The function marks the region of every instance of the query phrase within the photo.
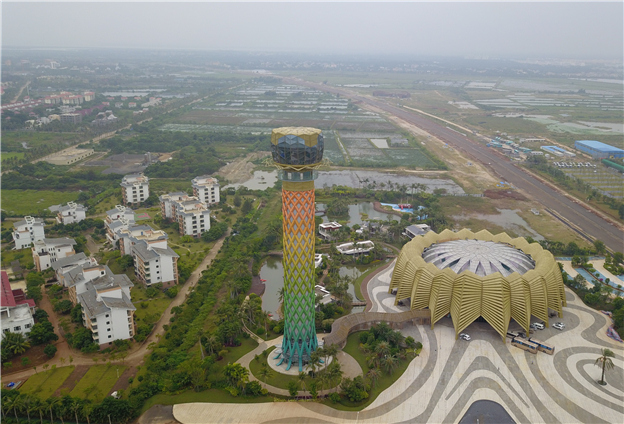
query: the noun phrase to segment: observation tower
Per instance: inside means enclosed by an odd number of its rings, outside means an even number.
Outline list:
[[[283,127],[272,130],[271,149],[273,162],[279,169],[279,177],[282,183],[283,242],[284,298],[283,308],[285,320],[282,351],[276,358],[282,357],[278,364],[286,363],[288,371],[293,363],[298,363],[299,371],[303,371],[303,364],[308,362],[310,355],[318,346],[315,325],[315,273],[314,264],[315,242],[315,200],[314,181],[318,175],[316,169],[322,164],[324,145],[321,130],[307,127]]]

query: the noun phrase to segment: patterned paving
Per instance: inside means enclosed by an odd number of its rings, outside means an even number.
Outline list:
[[[566,290],[568,305],[564,310],[565,331],[548,328],[535,334],[536,337],[557,347],[554,355],[528,353],[501,341],[500,336],[487,323],[475,322],[465,330],[472,336],[472,341],[455,340],[453,328],[448,317],[440,320],[432,331],[429,326],[408,326],[402,332],[422,341],[424,347],[421,356],[413,360],[403,375],[362,412],[337,411],[321,404],[296,402],[236,405],[202,403],[175,405],[173,411],[175,418],[183,423],[235,422],[256,423],[279,423],[294,422],[317,423],[387,423],[402,422],[407,423],[458,422],[476,400],[491,400],[501,405],[516,422],[579,423],[624,423],[624,346],[605,336],[607,321],[603,315],[588,308],[571,292]],[[387,293],[392,268],[390,267],[371,280],[368,287],[368,293],[373,302],[372,311],[397,312],[405,308],[393,306],[393,297]],[[614,363],[617,368],[606,375],[607,387],[596,384],[602,370],[593,364],[603,346],[615,351]],[[512,323],[510,330],[516,329]]]

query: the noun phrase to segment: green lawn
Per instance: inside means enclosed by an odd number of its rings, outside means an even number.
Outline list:
[[[3,251],[1,256],[2,260],[2,267],[10,267],[13,260],[19,260],[20,266],[24,269],[30,269],[34,268],[34,262],[32,256],[32,252],[30,248],[16,250],[9,250]],[[10,249],[15,246],[12,244],[8,246]]]
[[[160,317],[170,304],[172,300],[165,295],[160,291],[158,291],[158,295],[151,299],[147,299],[146,290],[142,285],[136,285],[131,290],[131,298],[137,309],[135,312],[135,317],[138,325],[146,323],[151,324],[155,323]],[[146,307],[141,306],[146,303]]]
[[[47,399],[58,389],[74,370],[75,366],[68,366],[37,373],[29,378],[19,389],[21,393],[37,395],[40,399]]]
[[[50,206],[65,203],[76,200],[79,193],[75,192],[69,192],[37,190],[2,190],[0,195],[3,210],[7,212],[9,216],[39,215],[42,211]]]
[[[87,372],[70,393],[70,396],[90,399],[95,402],[99,402],[107,396],[118,379],[118,375],[122,374],[126,367],[115,365],[94,365]]]
[[[24,157],[24,153],[22,152],[1,152],[0,155],[1,160],[4,161],[4,160],[16,157],[16,158],[21,159]]]

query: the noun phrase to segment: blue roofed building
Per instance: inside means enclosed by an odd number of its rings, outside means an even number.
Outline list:
[[[575,148],[583,152],[591,155],[595,159],[622,158],[624,158],[624,150],[612,146],[598,141],[592,140],[582,140],[578,141],[575,141]]]

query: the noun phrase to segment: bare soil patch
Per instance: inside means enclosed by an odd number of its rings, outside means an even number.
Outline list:
[[[70,375],[56,391],[53,395],[58,397],[63,395],[63,393],[69,393],[75,386],[84,376],[86,374],[90,367],[85,365],[81,365],[75,367],[74,371]]]
[[[253,165],[250,162],[264,157],[270,154],[267,152],[253,152],[244,157],[237,158],[237,159],[222,167],[217,173],[219,175],[227,179],[231,183],[241,183],[249,180],[252,176]]]

